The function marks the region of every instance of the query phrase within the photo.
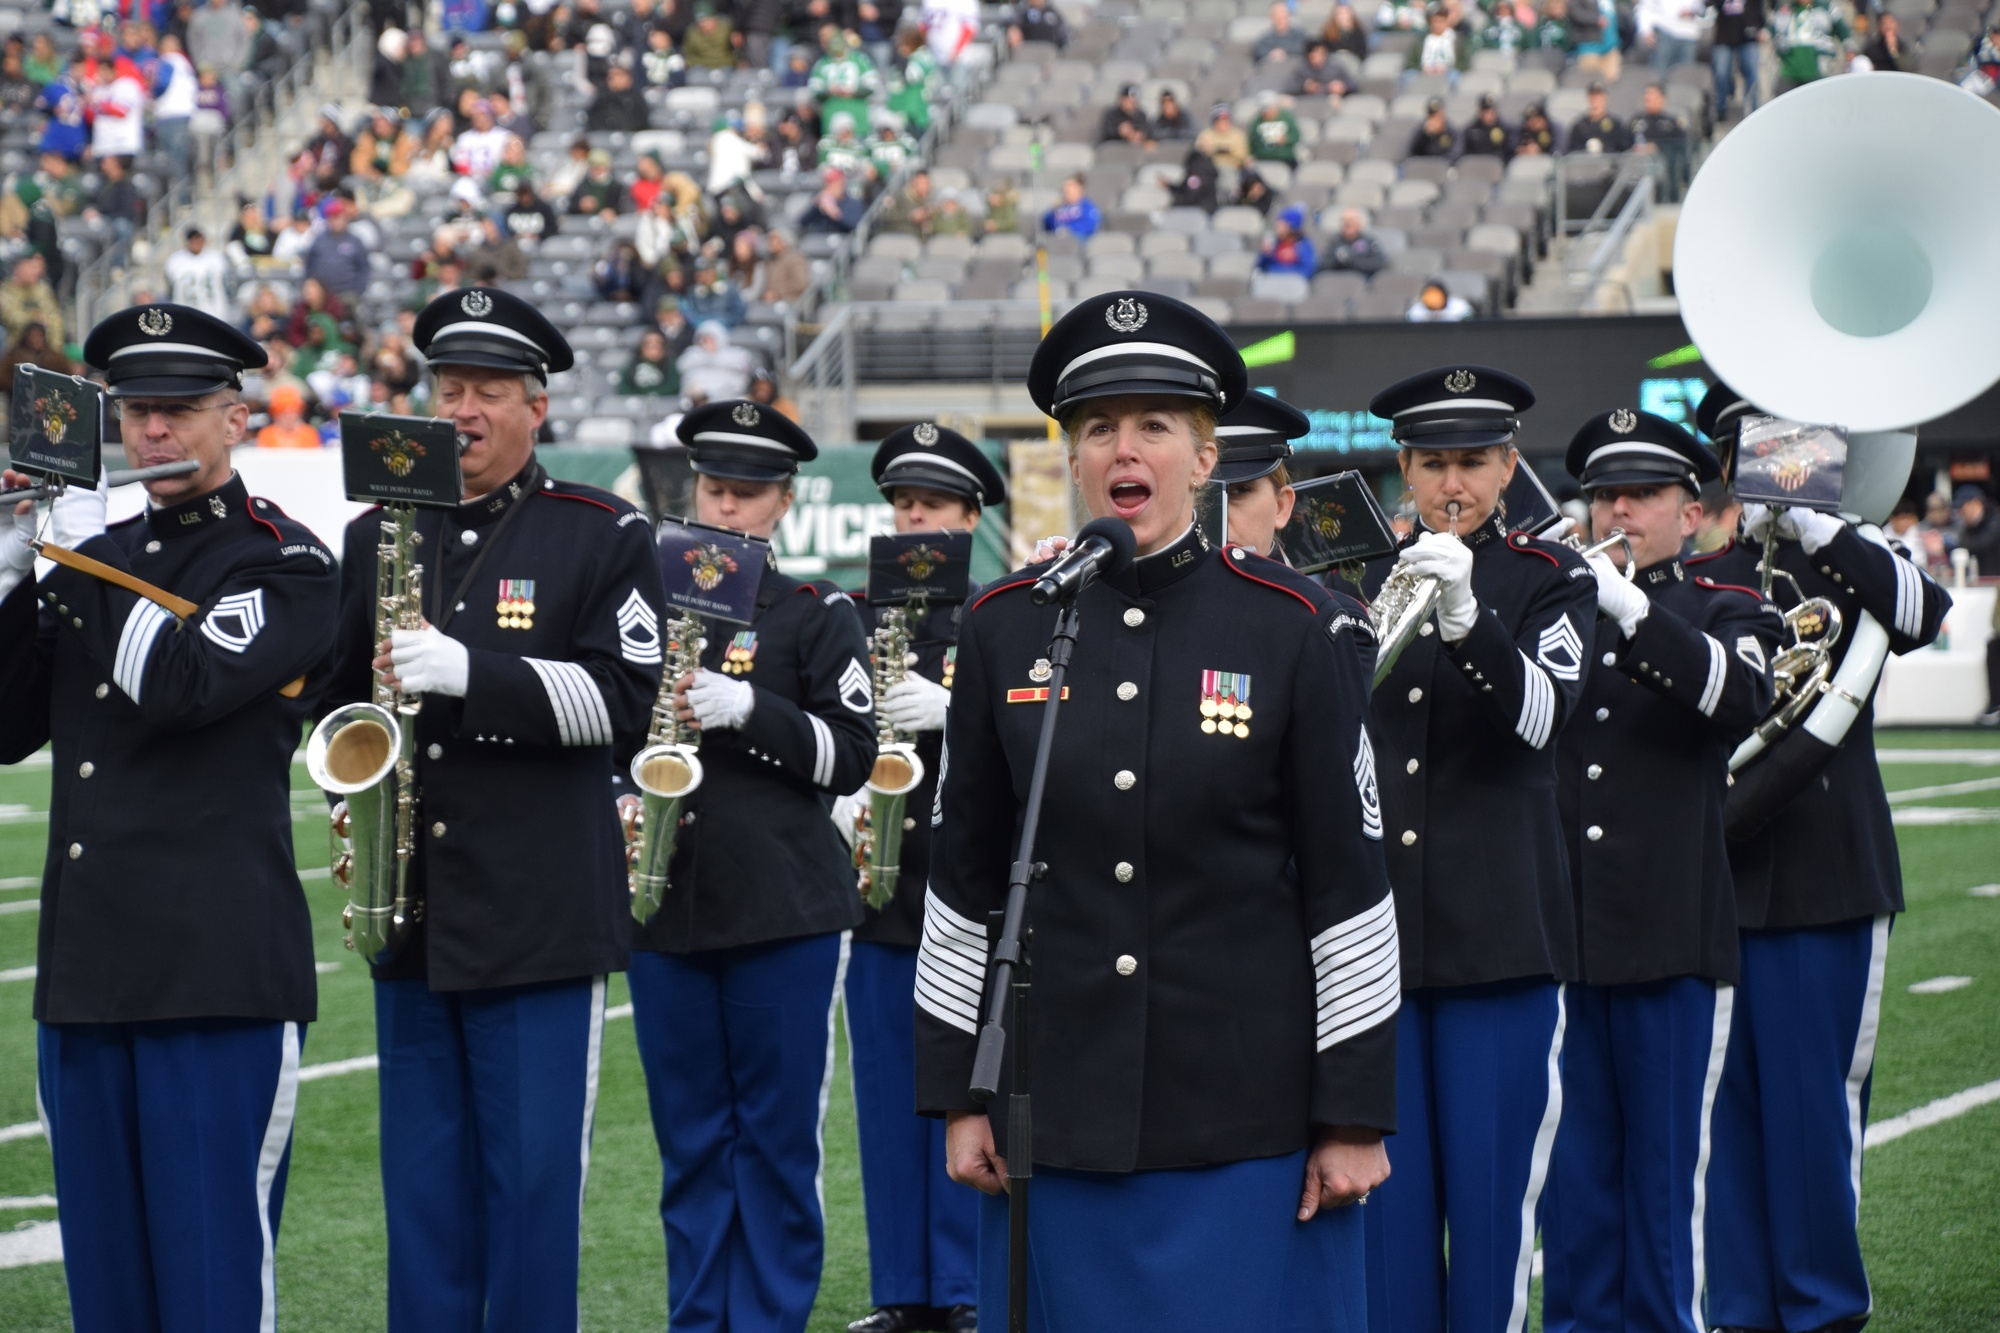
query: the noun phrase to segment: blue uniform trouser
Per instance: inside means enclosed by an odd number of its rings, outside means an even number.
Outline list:
[[[597,977],[522,987],[439,993],[420,980],[376,983],[382,1165],[388,1241],[389,1329],[409,1333],[495,1333],[577,1327],[581,1211],[588,1168],[602,1042],[605,978]]]
[[[213,1019],[131,1023],[41,1025],[37,1095],[53,1160],[73,1325],[81,1333],[245,1333],[271,1328],[275,1315],[274,1251],[287,1175],[303,1028],[295,1023]]]
[[[1562,1107],[1561,1066],[1565,1029],[1565,987],[1550,980],[1406,991],[1398,1017],[1398,1132],[1386,1141],[1393,1174],[1366,1205],[1370,1330],[1381,1333],[1520,1333],[1526,1323],[1531,1268],[1540,1201]]]
[[[977,1298],[978,1191],[951,1180],[946,1170],[944,1121],[917,1115],[914,1109],[914,995],[917,949],[858,941],[852,945],[845,995],[874,1305],[972,1305]]]
[[[1807,1331],[1870,1311],[1871,1295],[1856,1232],[1865,1123],[1891,918],[1883,915],[1823,928],[1744,932],[1735,1020],[1714,1118],[1714,1156],[1708,1181],[1709,1321],[1712,1325]]]
[[[662,1166],[661,1214],[666,1234],[669,1322],[675,1333],[796,1333],[804,1329],[818,1290],[824,1251],[822,1172],[823,1125],[832,1069],[834,1009],[847,956],[847,935],[827,934],[688,954],[634,953],[630,967],[635,1029]]]
[[[1254,1330],[1261,1333],[1361,1333],[1367,1324],[1362,1207],[1324,1208],[1306,1224],[1295,1220],[1306,1168],[1304,1151],[1212,1167],[1111,1174],[1036,1166],[1030,1191],[1028,1300],[1030,1333],[1108,1333],[1112,1330],[1143,1330],[1147,1333],[1213,1333],[1217,1330]],[[981,1327],[998,1333],[1008,1327],[1008,1198],[980,1195],[979,1276]]]
[[[1700,1333],[1704,1272],[1706,1183],[1711,1157],[1711,1116],[1729,1043],[1734,987],[1691,976],[1638,984],[1569,987],[1563,1062],[1564,1105],[1549,1178],[1544,1221],[1544,1329],[1551,1333]]]

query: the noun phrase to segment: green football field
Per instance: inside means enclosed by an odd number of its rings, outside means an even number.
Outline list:
[[[2000,1329],[2000,1010],[2000,865],[2000,735],[1990,732],[1884,732],[1885,778],[1896,802],[1910,912],[1898,924],[1890,950],[1871,1121],[1906,1133],[1868,1149],[1862,1216],[1880,1330]],[[32,986],[39,878],[47,829],[48,767],[44,762],[0,770],[0,1330],[15,1333],[68,1328],[66,1289],[55,1245],[51,1162],[35,1121]],[[294,1330],[366,1330],[384,1325],[385,1240],[378,1178],[375,1075],[366,1071],[317,1077],[302,1086],[278,1263],[281,1322]],[[656,1211],[658,1167],[629,1020],[608,1023],[585,1221],[582,1288],[583,1325],[589,1330],[657,1330],[665,1325],[664,1249]],[[313,1067],[372,1053],[373,1031],[366,973],[341,946],[338,897],[325,877],[324,805],[299,766],[293,770],[299,864],[320,876],[308,880],[322,965],[321,1019],[309,1032],[304,1063]],[[827,1263],[812,1330],[835,1330],[869,1308],[859,1175],[843,1042],[826,1132]],[[626,1002],[622,978],[616,978],[610,1004]],[[1984,1095],[1934,1103],[1993,1083]]]

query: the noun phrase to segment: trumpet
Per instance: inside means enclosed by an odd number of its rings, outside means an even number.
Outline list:
[[[647,745],[632,759],[629,776],[642,795],[636,807],[628,806],[621,818],[627,844],[628,878],[633,918],[644,926],[663,904],[686,798],[701,785],[704,773],[697,751],[698,732],[684,731],[677,715],[674,688],[680,678],[699,669],[703,627],[699,617],[686,613],[667,622],[661,685],[653,707]]]
[[[1614,547],[1622,547],[1624,556],[1622,572],[1626,582],[1633,582],[1636,577],[1636,562],[1634,552],[1627,533],[1621,528],[1613,528],[1605,539],[1587,546],[1572,520],[1565,518],[1554,530],[1553,538],[1574,549],[1584,558],[1607,552]]]
[[[894,728],[883,721],[878,728],[878,753],[866,786],[868,801],[857,811],[852,847],[858,887],[867,904],[880,910],[897,891],[908,795],[924,780],[925,768],[912,743],[901,738]],[[879,701],[889,688],[905,680],[911,660],[907,609],[903,607],[885,608],[871,642],[875,697]]]
[[[422,695],[402,693],[390,683],[388,671],[377,671],[372,701],[347,705],[328,714],[310,734],[305,762],[316,785],[339,798],[330,814],[334,880],[350,893],[342,919],[348,933],[344,943],[373,966],[388,962],[401,949],[422,913],[422,903],[409,895],[409,872],[414,850],[415,806],[415,727]],[[387,640],[393,630],[422,628],[421,569],[415,554],[420,541],[412,505],[387,506],[378,538],[375,643]]]
[[[1371,623],[1378,645],[1373,685],[1378,686],[1433,612],[1443,590],[1443,582],[1434,576],[1420,573],[1406,563],[1399,562],[1385,579],[1369,607]],[[1458,540],[1459,503],[1453,501],[1447,505],[1450,537]]]

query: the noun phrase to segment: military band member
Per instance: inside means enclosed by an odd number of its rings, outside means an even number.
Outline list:
[[[1151,293],[1118,292],[1081,301],[1043,340],[1028,377],[1034,401],[1065,424],[1074,479],[1091,513],[1130,524],[1139,558],[1081,592],[1082,621],[1035,854],[1049,869],[1031,892],[1035,1187],[1030,1222],[1029,1328],[1059,1332],[1096,1329],[1359,1328],[1364,1310],[1357,1201],[1387,1175],[1380,1137],[1394,1128],[1395,915],[1382,863],[1364,674],[1346,636],[1368,633],[1310,581],[1241,547],[1208,551],[1193,521],[1193,496],[1215,466],[1214,415],[1245,393],[1246,372],[1226,334],[1196,310]],[[1005,1328],[1005,1132],[968,1093],[996,911],[1002,906],[1046,691],[1037,693],[1057,609],[1031,603],[1032,569],[987,587],[963,620],[916,987],[918,1109],[945,1117],[953,1176],[981,1188],[981,1319]]]
[[[390,1329],[575,1326],[580,1228],[601,1050],[606,975],[626,966],[629,908],[613,785],[614,753],[637,749],[659,681],[661,588],[644,515],[607,492],[548,478],[533,449],[548,407],[546,377],[573,364],[566,340],[529,304],[502,291],[472,287],[438,296],[417,316],[413,339],[435,374],[434,408],[461,433],[463,504],[419,514],[424,628],[394,631],[386,651],[375,639],[379,510],[349,524],[343,561],[339,664],[330,704],[369,698],[375,671],[423,698],[417,725],[418,824],[412,878],[423,901],[421,923],[394,959],[374,968],[384,1194],[387,1214]]]
[[[1556,738],[1583,691],[1587,634],[1596,615],[1594,578],[1574,550],[1508,532],[1499,501],[1518,461],[1512,442],[1534,392],[1514,376],[1481,366],[1447,366],[1411,377],[1376,395],[1369,410],[1391,421],[1418,526],[1394,559],[1371,562],[1365,585],[1372,601],[1397,565],[1443,581],[1437,608],[1372,695],[1389,874],[1395,887],[1406,999],[1399,1020],[1400,1135],[1389,1146],[1395,1176],[1368,1211],[1370,1326],[1377,1333],[1520,1331],[1525,1320],[1538,1207],[1561,1109],[1558,1074],[1565,1030],[1564,983],[1575,978],[1575,924],[1556,788]]]
[[[915,1114],[914,1096],[913,999],[929,862],[929,813],[934,802],[963,604],[933,607],[911,625],[910,650],[917,658],[905,680],[876,700],[879,718],[914,740],[925,777],[907,798],[899,891],[880,911],[866,907],[866,921],[855,930],[845,992],[867,1221],[873,1313],[848,1325],[850,1333],[890,1333],[940,1326],[957,1333],[977,1330],[977,1194],[947,1175],[943,1123]],[[871,474],[893,507],[897,532],[974,530],[987,506],[1006,502],[1006,480],[982,450],[955,431],[926,422],[892,432],[874,454]],[[868,800],[866,789],[835,804],[835,818],[846,831]],[[864,634],[874,634],[878,609],[856,599]]]
[[[139,467],[193,460],[196,472],[149,483],[145,514],[107,526],[105,491],[73,485],[54,503],[48,540],[200,605],[185,621],[123,587],[61,565],[34,581],[33,505],[19,505],[0,528],[0,759],[15,763],[51,743],[54,762],[33,1009],[38,1026],[38,1096],[53,1160],[72,1319],[77,1330],[270,1329],[276,1316],[273,1255],[285,1190],[303,1030],[317,1015],[311,923],[294,864],[289,794],[292,757],[330,656],[339,585],[329,551],[269,501],[249,496],[229,457],[248,429],[239,375],[266,363],[262,348],[226,324],[189,306],[156,304],[116,312],[89,333],[84,359],[105,370],[127,460]],[[34,483],[8,470],[8,489]]]
[[[1709,1322],[1716,1326],[1797,1331],[1859,1328],[1872,1305],[1856,1231],[1864,1135],[1890,921],[1904,906],[1897,845],[1874,748],[1872,694],[1827,768],[1758,834],[1730,846],[1741,938],[1741,972],[1729,1050],[1716,1105],[1708,1206]],[[1849,629],[1833,652],[1836,666],[1845,660],[1860,612],[1872,615],[1887,632],[1890,652],[1906,654],[1935,640],[1951,599],[1915,561],[1870,529],[1806,509],[1745,505],[1743,537],[1714,554],[1689,561],[1689,572],[1718,582],[1757,588],[1764,535],[1777,524],[1777,566],[1796,578],[1801,596],[1828,598],[1844,613]],[[1719,445],[1730,478],[1743,418],[1760,410],[1718,382],[1698,406],[1697,425]],[[1780,609],[1797,603],[1783,578],[1773,588]]]
[[[638,1042],[662,1164],[670,1323],[675,1330],[804,1329],[818,1289],[824,1249],[821,1133],[831,1075],[834,1009],[848,957],[849,931],[864,919],[854,872],[823,799],[859,788],[871,772],[876,746],[868,652],[846,594],[785,577],[772,565],[763,572],[751,627],[711,626],[700,669],[679,682],[680,717],[697,726],[705,778],[688,800],[665,903],[636,939],[630,974]],[[695,519],[768,540],[792,502],[794,473],[818,451],[807,433],[767,406],[723,400],[692,409],[678,426],[695,471]]]
[[[1277,534],[1291,518],[1295,497],[1287,464],[1292,452],[1291,440],[1308,434],[1311,422],[1300,410],[1267,393],[1249,393],[1217,423],[1215,431],[1218,454],[1211,480],[1226,487],[1226,539],[1229,545],[1241,545],[1273,559],[1283,559],[1277,548]]]
[[[1700,487],[1720,475],[1715,456],[1682,428],[1649,413],[1622,408],[1593,417],[1572,438],[1565,461],[1589,499],[1594,542],[1622,530],[1631,548],[1631,571],[1620,547],[1590,557],[1599,607],[1584,698],[1559,737],[1559,790],[1576,907],[1581,980],[1568,988],[1561,1124],[1552,1161],[1544,1226],[1544,1328],[1555,1331],[1702,1330],[1704,1199],[1710,1164],[1710,1116],[1729,1038],[1737,972],[1735,905],[1722,824],[1729,755],[1771,704],[1770,662],[1783,626],[1774,609],[1754,593],[1690,574],[1679,555],[1700,520]]]

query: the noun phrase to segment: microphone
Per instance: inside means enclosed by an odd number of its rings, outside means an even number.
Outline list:
[[[1038,605],[1071,601],[1088,585],[1102,575],[1129,564],[1136,555],[1136,540],[1129,525],[1116,518],[1099,518],[1084,526],[1075,542],[1033,586],[1030,593],[1031,601]]]

